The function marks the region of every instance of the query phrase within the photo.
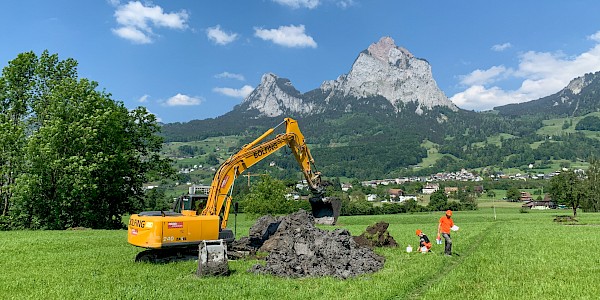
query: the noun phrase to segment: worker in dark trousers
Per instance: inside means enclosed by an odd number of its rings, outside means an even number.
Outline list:
[[[450,234],[451,229],[454,225],[452,218],[452,210],[447,210],[445,215],[440,218],[438,227],[437,238],[440,239],[440,234],[444,238],[445,242],[445,256],[452,256],[452,240]]]

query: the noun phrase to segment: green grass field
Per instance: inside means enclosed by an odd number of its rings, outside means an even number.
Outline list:
[[[399,248],[375,250],[386,258],[385,266],[380,272],[346,280],[327,278],[288,279],[252,274],[245,271],[258,261],[230,261],[229,265],[232,273],[229,277],[199,278],[194,275],[197,265],[194,261],[160,264],[134,263],[133,258],[141,250],[126,244],[126,231],[83,230],[63,231],[22,231],[0,232],[0,299],[182,299],[186,298],[251,299],[596,299],[600,293],[600,235],[600,214],[580,213],[578,225],[564,225],[553,222],[554,214],[571,214],[570,210],[535,211],[528,213],[519,213],[519,207],[496,207],[498,220],[494,221],[492,210],[488,206],[472,212],[455,212],[454,219],[461,230],[453,234],[455,257],[440,256],[443,245],[433,245],[434,254],[405,253],[406,244],[416,245],[417,240],[414,232],[419,227],[434,240],[439,213],[344,217],[340,218],[338,227],[348,228],[356,236],[368,226],[378,221],[390,222],[389,232],[400,244]],[[245,235],[253,221],[238,216],[237,236]]]
[[[510,134],[505,133],[502,133],[487,137],[487,142],[492,145],[501,146],[501,140],[503,139],[505,140],[515,138],[515,136]],[[473,146],[483,147],[486,144],[483,142],[478,142],[473,144]]]
[[[555,135],[559,135],[563,133],[573,133],[577,131],[584,133],[586,137],[591,138],[600,139],[600,134],[597,132],[585,130],[575,130],[576,125],[580,121],[586,116],[595,116],[600,117],[600,112],[594,112],[584,116],[565,118],[558,118],[546,120],[542,121],[544,126],[537,130],[537,134],[542,135],[548,136]],[[565,122],[572,122],[572,125],[565,129],[562,128]]]
[[[423,147],[428,150],[427,151],[427,157],[423,158],[422,162],[421,162],[416,166],[425,168],[426,167],[430,167],[433,165],[440,159],[444,156],[449,156],[455,159],[458,159],[454,156],[449,154],[445,154],[439,153],[438,148],[437,149],[438,144],[436,144],[430,141],[426,140],[420,145]]]

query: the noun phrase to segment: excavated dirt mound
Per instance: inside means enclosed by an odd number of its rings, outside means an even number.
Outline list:
[[[232,243],[231,250],[238,251],[242,251],[255,252],[276,232],[279,225],[283,217],[274,217],[269,215],[265,215],[257,220],[249,230],[249,236],[240,238]]]
[[[358,245],[346,229],[337,229],[333,231],[322,230],[314,226],[314,221],[312,216],[303,209],[296,213],[280,218],[276,231],[264,242],[259,251],[269,252],[264,264],[257,264],[248,271],[260,274],[270,274],[283,277],[307,277],[330,276],[345,278],[357,276],[362,274],[376,272],[384,266],[384,258],[374,253],[371,249]],[[272,224],[278,223],[278,219],[260,221],[268,221]],[[256,231],[263,233],[265,229]]]
[[[355,236],[354,240],[357,244],[371,248],[376,247],[397,247],[398,245],[394,238],[390,235],[388,231],[389,223],[381,221],[370,226],[359,236]]]

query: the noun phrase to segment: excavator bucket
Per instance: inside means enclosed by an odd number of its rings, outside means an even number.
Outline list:
[[[204,240],[199,244],[198,267],[196,274],[198,276],[218,276],[229,275],[229,272],[227,256],[227,247],[224,240]]]
[[[331,197],[320,197],[316,196],[310,198],[309,201],[311,205],[312,210],[312,214],[317,224],[335,225],[340,214],[341,208],[341,201],[339,198]]]

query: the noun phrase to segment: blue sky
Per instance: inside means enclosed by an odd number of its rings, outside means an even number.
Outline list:
[[[4,67],[20,53],[32,50],[39,54],[46,49],[64,59],[71,57],[79,62],[79,76],[99,82],[100,87],[129,108],[145,106],[164,123],[179,122],[216,117],[229,111],[259,84],[262,74],[269,72],[289,79],[298,90],[306,92],[349,71],[358,53],[384,36],[389,36],[417,57],[426,59],[431,65],[434,78],[445,94],[461,108],[478,111],[509,103],[528,101],[552,94],[565,87],[572,78],[600,70],[600,0],[495,1],[305,0],[186,1],[58,0],[51,1],[5,0],[0,2],[0,66]]]

